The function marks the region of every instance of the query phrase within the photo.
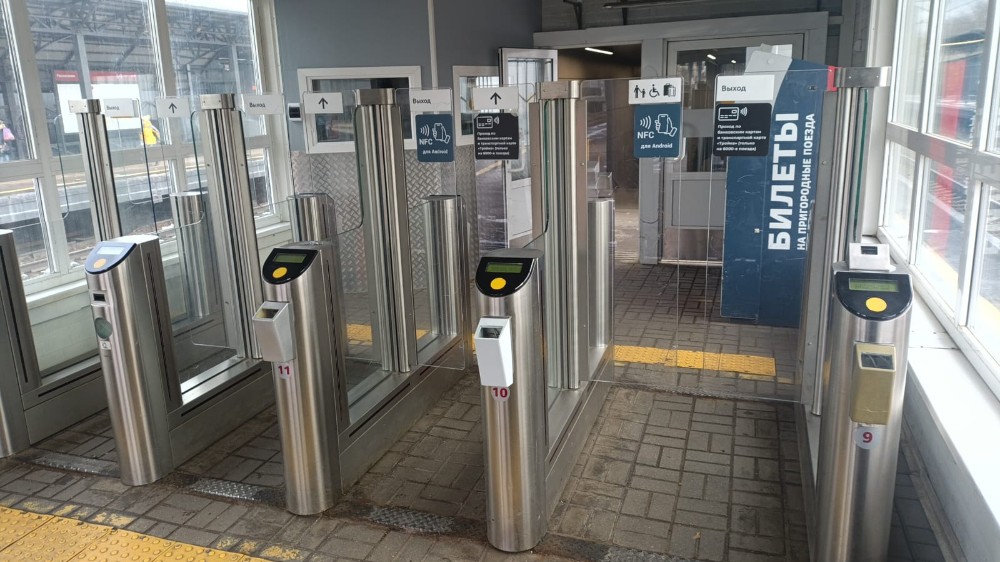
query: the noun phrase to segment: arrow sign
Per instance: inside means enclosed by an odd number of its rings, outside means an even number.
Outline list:
[[[510,86],[504,87],[472,88],[472,108],[479,111],[483,110],[496,109],[510,111],[517,111],[519,95],[517,87]]]
[[[303,94],[302,110],[306,114],[338,114],[343,113],[342,93],[330,93],[308,92]]]
[[[189,118],[191,113],[190,108],[190,104],[187,98],[179,97],[166,97],[156,100],[157,115],[161,118]]]

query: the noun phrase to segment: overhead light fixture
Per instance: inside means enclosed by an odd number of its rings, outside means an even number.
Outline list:
[[[700,2],[701,0],[637,0],[633,1],[622,1],[603,4],[605,9],[623,9],[649,7]]]
[[[734,59],[732,59],[731,62],[733,64],[737,64],[737,61]]]
[[[585,47],[584,50],[591,52],[607,55],[614,55],[613,51],[596,48],[589,47]]]
[[[710,53],[705,56],[711,60],[716,60],[716,56]]]

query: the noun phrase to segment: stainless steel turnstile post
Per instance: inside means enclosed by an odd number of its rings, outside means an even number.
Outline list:
[[[861,164],[864,147],[860,146],[859,127],[867,125],[860,122],[862,91],[888,86],[891,73],[888,67],[871,68],[839,68],[835,70],[834,85],[839,89],[833,145],[834,149],[828,207],[813,210],[806,271],[820,273],[807,275],[803,293],[799,350],[799,363],[803,373],[803,403],[810,404],[812,415],[820,415],[823,402],[822,362],[825,355],[826,329],[830,313],[828,297],[830,290],[828,271],[830,266],[846,258],[847,243],[859,241],[853,239],[853,222],[855,195],[861,186],[855,185],[856,171]],[[818,302],[818,309],[813,310],[808,307]]]
[[[334,247],[329,242],[290,244],[274,250],[265,261],[262,270],[266,300],[257,311],[253,320],[263,358],[273,363],[273,377],[282,447],[287,509],[298,515],[316,514],[332,507],[340,492],[340,469],[337,437],[338,415],[346,389],[342,387],[345,375],[343,333],[338,331],[336,319],[343,313],[332,279],[337,273],[333,268]]]
[[[428,289],[430,300],[432,333],[448,336],[468,333],[468,328],[465,324],[466,312],[455,303],[468,302],[468,294],[465,225],[461,197],[452,195],[436,195],[425,198],[425,237],[429,244],[427,259]]]
[[[169,385],[164,384],[175,370],[173,343],[159,238],[155,236],[130,236],[97,243],[85,264],[93,314],[122,482],[128,485],[144,485],[159,479],[172,469],[167,409]]]
[[[613,286],[614,276],[614,238],[615,234],[614,221],[615,204],[612,198],[595,199],[588,203],[589,245],[589,274],[590,346],[614,346]]]
[[[98,240],[107,240],[122,236],[123,232],[119,212],[106,119],[102,112],[100,99],[86,99],[84,100],[70,100],[67,105],[71,113],[77,114],[81,140],[85,175],[91,195],[91,210]]]
[[[842,263],[834,267],[832,278],[832,320],[825,364],[828,383],[824,401],[817,484],[817,530],[812,559],[818,562],[883,562],[887,559],[906,376],[910,308],[912,295],[908,273],[850,270]]]
[[[327,241],[334,240],[337,234],[336,208],[333,199],[325,193],[302,193],[293,195],[289,200],[292,207],[292,234],[293,240],[298,242],[311,241]]]
[[[548,335],[546,357],[548,376],[557,378],[549,381],[550,386],[572,389],[580,388],[590,374],[588,350],[590,336],[588,307],[580,305],[589,302],[588,252],[587,163],[587,102],[580,98],[580,81],[543,82],[540,91],[541,102],[530,104],[532,162],[533,202],[535,237],[544,234],[544,250],[547,267],[545,273],[546,330]]]
[[[38,385],[39,371],[27,305],[22,282],[14,234],[12,230],[0,230],[0,319],[0,368],[5,370],[0,375],[0,457],[6,457],[25,449],[31,444],[22,399],[22,387],[31,388]]]
[[[409,222],[402,131],[399,108],[395,101],[395,89],[370,89],[357,91],[358,104],[354,115],[359,176],[362,198],[369,274],[374,278],[373,290],[369,292],[370,305],[379,329],[373,331],[373,348],[379,349],[383,370],[408,373],[417,366],[417,350],[410,250]]]
[[[546,474],[546,412],[544,363],[541,344],[547,337],[541,313],[542,297],[541,250],[504,249],[491,252],[481,259],[476,275],[480,309],[483,315],[475,333],[482,389],[487,500],[487,533],[489,541],[494,547],[507,552],[525,551],[537,545],[547,531]]]
[[[186,293],[189,317],[193,319],[205,317],[211,313],[211,303],[215,302],[216,274],[214,260],[211,259],[212,251],[210,222],[206,207],[206,193],[202,190],[194,190],[170,194],[170,202],[177,234],[182,271],[188,287],[196,287],[204,289],[199,291],[189,290]]]

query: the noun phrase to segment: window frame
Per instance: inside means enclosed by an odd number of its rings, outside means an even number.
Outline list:
[[[380,78],[406,78],[408,82],[408,89],[418,89],[422,87],[421,76],[422,70],[420,66],[372,66],[370,67],[338,67],[316,68],[299,68],[297,72],[300,102],[304,108],[304,94],[313,92],[311,85],[314,80],[375,79]],[[352,141],[318,142],[315,121],[310,115],[303,114],[302,123],[307,154],[354,153],[356,144]],[[416,150],[416,138],[404,139],[404,148],[408,150]],[[411,130],[415,130],[415,114],[411,112]]]
[[[40,221],[51,273],[26,280],[24,284],[29,303],[48,303],[76,294],[81,286],[80,268],[70,268],[69,244],[61,211],[60,158],[52,149],[27,0],[0,0],[0,10],[7,21],[14,75],[19,85],[30,157],[21,161],[0,163],[0,182],[35,180]],[[281,85],[274,23],[274,0],[247,0],[248,14],[256,76],[263,92],[281,92]],[[283,114],[264,117],[266,134],[246,138],[247,151],[261,149],[265,151],[265,165],[269,178],[272,202],[276,207],[291,194],[291,170],[277,163],[289,161],[289,150]],[[154,71],[157,75],[159,97],[177,96],[177,87],[170,44],[170,26],[168,22],[166,0],[144,0],[149,24]],[[163,144],[151,155],[142,147],[114,151],[117,164],[126,165],[163,160],[171,171],[174,189],[186,189],[185,162],[195,156],[194,144],[183,142],[183,136],[174,134],[178,125],[175,119],[166,119],[171,142]],[[258,236],[265,236],[287,217],[279,210],[257,221]],[[175,241],[164,242],[165,258],[176,252]],[[76,168],[74,155],[70,169]]]
[[[1000,48],[1000,0],[989,0],[987,21],[980,63],[980,79],[971,139],[968,143],[932,132],[935,89],[939,67],[943,62],[939,55],[946,0],[931,0],[929,32],[924,62],[924,82],[917,128],[893,121],[901,92],[894,86],[892,93],[892,112],[887,123],[884,170],[889,170],[893,143],[913,151],[917,159],[909,227],[909,247],[903,247],[886,229],[891,177],[883,173],[877,238],[889,245],[892,257],[912,274],[917,291],[924,298],[932,312],[996,396],[1000,399],[1000,354],[991,354],[970,324],[972,309],[980,287],[986,238],[986,223],[991,185],[1000,187],[1000,152],[989,152],[991,126],[1000,126],[1000,70]],[[968,176],[961,244],[962,253],[958,270],[958,292],[954,302],[949,303],[916,263],[926,212],[925,197],[931,183],[930,171],[933,161]],[[904,15],[915,0],[902,0],[896,18],[894,68],[901,68],[899,57],[908,55],[900,50],[906,30],[902,28]]]

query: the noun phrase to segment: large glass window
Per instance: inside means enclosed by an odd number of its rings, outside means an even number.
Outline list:
[[[884,225],[888,234],[903,248],[909,248],[910,230],[910,218],[912,211],[912,201],[915,184],[917,165],[917,157],[914,152],[893,142],[889,148],[889,165],[886,186],[886,191]]]
[[[4,14],[0,11],[0,162],[8,162],[22,160],[30,157],[24,109],[22,102],[22,90],[19,78],[14,66],[14,52],[10,40],[10,36]]]
[[[925,188],[923,202],[923,216],[916,261],[921,273],[930,280],[935,290],[941,294],[950,306],[954,307],[958,295],[959,283],[958,273],[961,265],[965,233],[965,214],[969,177],[954,168],[932,161],[925,175]]]
[[[927,53],[931,4],[931,0],[916,0],[901,6],[900,27],[910,31],[899,38],[898,47],[900,53],[910,53],[910,55],[900,59],[896,72],[896,82],[894,112],[894,121],[915,128],[919,126],[921,103]]]
[[[157,70],[157,57],[153,48],[149,4],[143,0],[85,0],[74,2],[63,0],[25,0],[32,23],[31,31],[34,42],[38,73],[53,152],[59,154],[80,153],[77,117],[68,111],[69,100],[89,98],[110,99],[139,99],[143,111],[148,111],[160,94],[160,80]],[[117,135],[114,149],[138,148],[142,142],[140,120],[133,119],[126,125],[131,134]]]
[[[996,91],[993,104],[980,93],[988,70],[999,67],[1000,61],[993,39],[999,29],[989,15],[997,12],[999,0],[901,0],[896,35],[894,105],[886,130],[888,141],[883,190],[880,237],[893,243],[894,259],[909,263],[918,280],[917,287],[962,348],[975,350],[970,355],[988,383],[1000,397],[1000,316],[997,312],[1000,299],[1000,190],[996,170],[1000,170],[1000,136],[996,130],[1000,121]],[[929,97],[921,100],[926,76],[930,78]]]
[[[986,28],[989,4],[989,0],[944,0],[938,40],[935,49],[936,55],[935,86],[932,96],[931,132],[965,143],[971,143],[973,139],[973,125],[977,114],[980,83],[983,69],[982,58],[986,44]],[[909,37],[912,30],[906,29],[902,37]],[[912,60],[915,55],[907,55],[903,60]]]
[[[977,291],[973,299],[970,320],[970,327],[975,335],[992,355],[995,360],[1000,361],[1000,188],[990,187],[987,194],[985,225],[979,245],[979,266],[976,276]]]

